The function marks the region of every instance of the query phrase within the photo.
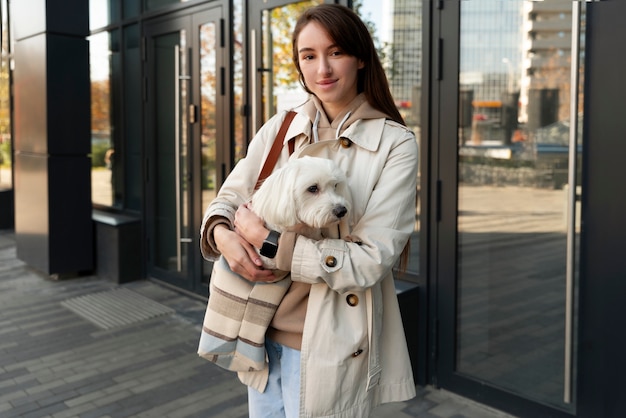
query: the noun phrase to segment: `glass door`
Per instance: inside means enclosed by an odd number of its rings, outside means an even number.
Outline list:
[[[221,179],[218,174],[230,142],[218,138],[227,138],[229,113],[226,103],[225,38],[223,34],[222,6],[183,16],[164,19],[145,25],[146,49],[147,107],[148,111],[146,132],[147,174],[146,190],[147,194],[147,234],[149,238],[149,275],[184,289],[205,294],[210,267],[200,258],[198,236],[203,209],[215,195]]]
[[[575,371],[576,295],[579,256],[581,143],[583,52],[584,2],[570,1],[483,0],[446,2],[441,22],[459,26],[457,41],[442,30],[442,45],[458,44],[458,57],[443,56],[442,65],[442,103],[456,104],[456,112],[440,116],[439,156],[442,205],[439,246],[438,314],[440,318],[438,373],[441,386],[449,387],[513,413],[536,409],[535,417],[576,412]],[[449,114],[458,114],[456,129],[450,127]],[[449,71],[458,69],[457,78]]]

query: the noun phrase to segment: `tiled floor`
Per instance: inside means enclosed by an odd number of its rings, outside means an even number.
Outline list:
[[[16,258],[14,235],[0,230],[0,416],[4,418],[15,417],[181,417],[247,417],[246,389],[235,376],[199,358],[196,353],[200,325],[205,307],[201,301],[149,281],[140,281],[121,286],[92,276],[58,281],[53,281],[30,269]],[[479,418],[502,417],[507,416],[447,392],[426,388],[418,388],[418,397],[408,402],[384,405],[375,411],[373,417],[430,417]],[[89,295],[110,296],[115,288],[136,301],[149,300],[155,310],[142,317],[105,327],[68,303]],[[130,314],[145,314],[132,308],[125,307]],[[106,315],[106,311],[96,311],[95,315]]]

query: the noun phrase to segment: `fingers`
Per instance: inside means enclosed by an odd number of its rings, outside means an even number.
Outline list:
[[[276,278],[271,270],[263,269],[262,262],[255,251],[252,259],[248,253],[240,259],[229,262],[229,266],[233,272],[238,274],[247,280],[253,282],[268,282],[275,281]],[[257,266],[257,259],[259,264]]]
[[[248,205],[243,204],[239,207],[235,214],[234,225],[236,230],[245,240],[258,248],[262,245],[263,242],[269,231],[265,228],[263,219],[259,217],[249,209]]]
[[[264,268],[263,263],[254,246],[247,242],[245,238],[239,233],[224,227],[216,226],[213,233],[214,238],[217,248],[227,261],[231,270],[246,279],[253,282],[269,282],[277,280],[272,271]],[[244,211],[251,212],[245,208]]]

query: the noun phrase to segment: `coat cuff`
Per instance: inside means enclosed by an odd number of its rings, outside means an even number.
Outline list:
[[[215,242],[213,234],[214,230],[217,225],[226,225],[229,229],[233,229],[232,223],[226,217],[216,216],[208,219],[201,232],[201,239],[200,246],[202,255],[205,259],[215,261],[219,257],[220,253]]]
[[[294,232],[285,232],[281,234],[279,243],[278,250],[276,257],[276,268],[280,270],[291,272],[291,268],[294,250],[295,243],[298,235]]]

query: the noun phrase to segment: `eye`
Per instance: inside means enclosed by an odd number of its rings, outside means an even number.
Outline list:
[[[339,56],[343,55],[343,51],[338,49],[336,50],[334,50],[330,52],[330,55],[333,56]]]
[[[313,194],[317,193],[319,189],[317,184],[309,186],[307,190],[309,193],[313,193]]]

